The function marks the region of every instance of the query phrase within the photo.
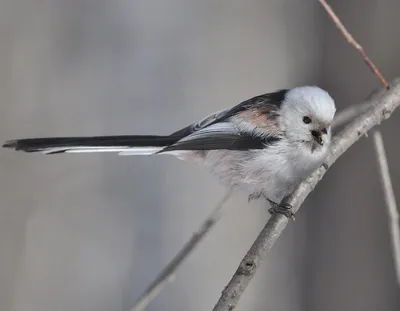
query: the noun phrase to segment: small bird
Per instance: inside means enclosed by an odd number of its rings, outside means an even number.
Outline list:
[[[331,124],[336,110],[333,98],[324,90],[315,86],[302,86],[289,89],[284,89],[251,98],[231,108],[219,111],[208,116],[197,123],[192,124],[167,136],[143,135],[78,137],[30,138],[6,141],[2,147],[29,152],[38,152],[46,154],[104,152],[116,152],[121,155],[154,155],[169,154],[181,159],[203,164],[227,186],[241,188],[249,194],[249,201],[264,198],[272,204],[271,213],[279,212],[289,217],[293,216],[289,206],[281,206],[277,203],[292,193],[297,185],[313,171],[324,163],[331,141]]]

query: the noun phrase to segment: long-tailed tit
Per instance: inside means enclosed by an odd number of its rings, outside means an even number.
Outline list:
[[[100,152],[116,152],[122,155],[151,155],[170,154],[182,159],[203,164],[227,186],[243,188],[249,195],[249,199],[265,198],[275,207],[271,210],[290,216],[290,212],[273,202],[279,202],[293,191],[296,186],[314,170],[323,163],[331,141],[330,126],[336,110],[334,101],[326,91],[314,86],[304,86],[291,89],[287,89],[254,97],[231,108],[220,111],[208,116],[199,122],[188,126],[167,136],[136,135],[118,136],[34,138],[7,141],[3,147],[30,152],[39,152],[47,154]]]

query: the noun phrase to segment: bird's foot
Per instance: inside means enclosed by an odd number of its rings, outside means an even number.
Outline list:
[[[279,213],[284,215],[289,219],[295,220],[294,214],[292,211],[292,206],[289,204],[279,204],[269,199],[264,192],[260,191],[259,192],[255,192],[249,195],[248,198],[248,202],[262,198],[266,200],[270,203],[271,207],[268,211],[271,215],[274,214]]]
[[[294,214],[292,211],[292,206],[289,204],[282,204],[282,205],[272,201],[271,200],[267,198],[267,201],[270,203],[271,207],[268,211],[271,215],[278,213],[282,214],[288,218],[294,221],[295,219]]]

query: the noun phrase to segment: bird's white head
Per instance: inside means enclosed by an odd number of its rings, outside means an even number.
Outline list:
[[[289,141],[295,144],[304,144],[312,150],[326,150],[331,141],[331,124],[336,110],[333,98],[327,92],[320,88],[315,86],[303,86],[289,90],[286,94],[285,99],[282,104],[280,111],[280,125]]]

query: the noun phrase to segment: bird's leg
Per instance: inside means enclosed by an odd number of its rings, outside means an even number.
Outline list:
[[[292,211],[292,207],[291,205],[286,203],[282,204],[279,204],[267,198],[265,199],[270,203],[271,207],[268,211],[271,215],[278,213],[282,214],[288,218],[289,219],[295,220],[294,214]]]
[[[264,193],[262,191],[258,191],[253,193],[248,196],[248,202],[250,202],[254,200],[260,199],[261,197],[267,200],[268,200]]]
[[[249,195],[248,199],[249,203],[252,201],[257,200],[263,196],[263,194],[260,190],[259,192],[253,192],[253,193]]]
[[[292,211],[292,206],[289,204],[279,204],[269,199],[266,194],[262,191],[258,191],[253,193],[249,195],[248,200],[250,202],[258,199],[263,198],[269,202],[271,206],[271,208],[267,210],[271,215],[277,213],[283,214],[284,215],[288,218],[294,220],[295,220],[294,215]]]

